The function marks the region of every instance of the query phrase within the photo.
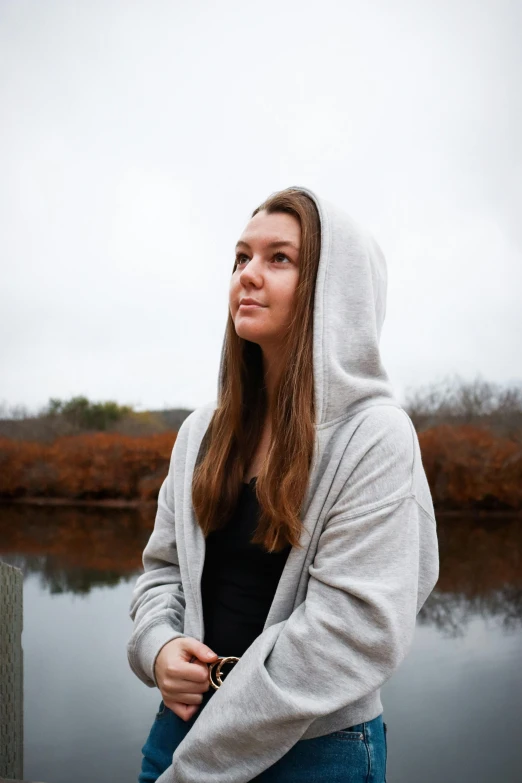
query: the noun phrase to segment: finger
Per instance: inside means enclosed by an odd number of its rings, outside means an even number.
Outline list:
[[[203,699],[203,695],[199,693],[185,692],[177,692],[174,697],[175,701],[178,702],[192,705],[197,704],[201,704]]]
[[[200,693],[206,692],[210,686],[210,681],[208,677],[205,682],[196,682],[192,680],[178,679],[175,680],[167,686],[167,690],[174,694],[179,692]]]
[[[189,661],[192,655],[194,656],[203,662],[213,661],[219,656],[206,645],[192,637],[180,637],[182,640],[181,649],[187,653]]]
[[[200,709],[200,705],[188,705],[177,702],[173,702],[169,708],[179,717],[185,721],[187,721]]]
[[[175,666],[175,672],[172,672],[172,675],[181,680],[187,680],[195,682],[206,682],[209,678],[209,671],[207,665],[200,663],[186,663],[179,660]]]

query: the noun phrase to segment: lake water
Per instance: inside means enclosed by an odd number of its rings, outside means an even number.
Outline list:
[[[24,726],[26,779],[48,783],[128,783],[137,780],[142,748],[162,696],[139,681],[127,666],[126,647],[132,625],[128,612],[132,589],[141,568],[141,553],[152,529],[154,509],[142,511],[48,507],[1,506],[0,511],[0,558],[24,570]],[[521,783],[522,772],[522,517],[454,517],[437,516],[441,563],[440,581],[418,617],[413,648],[397,672],[382,688],[384,718],[388,726],[387,783]]]

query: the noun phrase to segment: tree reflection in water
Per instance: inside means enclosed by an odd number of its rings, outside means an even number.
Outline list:
[[[148,505],[135,509],[122,509],[95,507],[79,507],[4,505],[0,507],[0,557],[5,561],[20,568],[26,576],[38,573],[43,588],[54,594],[67,592],[86,595],[95,587],[112,586],[135,579],[142,568],[141,555],[153,528],[155,508]]]
[[[467,627],[474,618],[478,617],[499,622],[504,631],[511,631],[522,628],[522,587],[509,586],[497,591],[490,591],[484,595],[468,596],[464,594],[443,593],[435,589],[418,616],[418,624],[435,626],[447,636],[453,638],[465,635]]]
[[[455,637],[464,635],[467,626],[473,618],[480,617],[499,623],[506,632],[522,627],[522,514],[484,513],[472,514],[453,513],[437,514],[437,527],[440,557],[440,573],[437,586],[419,614],[418,622],[435,626],[449,636]]]
[[[42,586],[53,594],[62,593],[88,594],[92,588],[117,585],[121,582],[133,581],[142,569],[142,552],[153,528],[155,507],[151,505],[131,509],[5,505],[0,507],[0,558],[20,568],[27,575],[39,574]],[[522,515],[439,513],[437,519],[440,559],[440,576],[436,587],[419,614],[417,623],[436,627],[451,637],[463,636],[470,621],[477,616],[499,623],[507,631],[522,627]]]

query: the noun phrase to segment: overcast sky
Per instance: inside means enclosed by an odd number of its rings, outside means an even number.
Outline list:
[[[144,407],[195,407],[215,398],[219,357],[228,311],[228,287],[235,243],[253,209],[274,190],[303,184],[342,207],[374,234],[388,260],[388,304],[381,345],[384,364],[398,395],[453,373],[503,383],[522,382],[522,4],[516,0],[441,0],[205,2],[105,0],[0,0],[0,349],[1,369],[0,402],[37,409],[53,397],[80,395]]]

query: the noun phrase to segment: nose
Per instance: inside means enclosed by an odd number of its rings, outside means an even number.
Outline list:
[[[248,262],[243,270],[241,270],[239,277],[240,282],[243,283],[252,282],[258,285],[262,278],[262,273],[261,260],[254,255]]]

